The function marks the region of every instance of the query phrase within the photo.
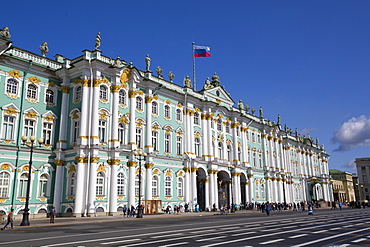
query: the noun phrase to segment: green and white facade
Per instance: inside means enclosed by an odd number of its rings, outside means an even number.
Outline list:
[[[182,80],[168,80],[149,71],[143,71],[125,62],[104,56],[100,50],[84,50],[81,56],[71,59],[56,54],[55,61],[11,45],[11,41],[0,38],[0,75],[0,110],[1,114],[0,145],[0,211],[8,212],[12,206],[17,214],[24,208],[25,194],[28,176],[30,149],[22,144],[21,135],[41,137],[45,138],[45,145],[34,150],[31,178],[30,214],[44,213],[54,205],[58,213],[68,213],[77,216],[103,214],[114,215],[125,205],[137,205],[139,197],[139,177],[141,173],[141,197],[146,207],[152,199],[160,203],[159,207],[188,204],[192,210],[197,202],[203,211],[215,204],[218,206],[232,203],[265,202],[296,202],[316,200],[332,201],[332,193],[329,177],[328,162],[329,156],[321,145],[309,137],[305,138],[287,128],[282,128],[279,120],[275,123],[251,112],[235,106],[235,102],[220,84],[218,76],[214,75],[210,86],[200,91],[179,85]],[[149,155],[140,164],[133,154],[133,150],[144,150]]]

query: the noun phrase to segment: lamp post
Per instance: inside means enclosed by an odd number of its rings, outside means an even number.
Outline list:
[[[283,195],[284,205],[284,209],[286,209],[286,201],[285,188],[285,184],[284,177],[285,179],[285,174],[286,173],[282,172],[279,174],[282,176],[283,188]]]
[[[22,136],[21,138],[23,143],[22,144],[30,148],[30,154],[29,167],[29,171],[27,185],[26,199],[24,211],[22,221],[20,225],[23,226],[28,226],[30,225],[29,220],[29,200],[31,183],[32,159],[33,155],[33,151],[36,146],[34,145],[35,143],[36,138],[35,136],[31,136],[28,138],[28,136]],[[38,146],[39,148],[44,141],[43,138],[39,138],[37,143],[41,144]],[[29,139],[31,143],[29,144],[28,145],[27,140]]]
[[[143,216],[143,209],[141,203],[141,161],[144,161],[146,156],[147,156],[147,153],[143,152],[140,150],[136,151],[133,152],[133,153],[135,157],[139,162],[139,196],[138,209],[137,218],[142,218]]]
[[[230,164],[229,163],[228,168],[230,172],[231,189],[231,213],[235,213],[234,203],[233,196],[233,182],[232,171],[234,168],[234,166]]]

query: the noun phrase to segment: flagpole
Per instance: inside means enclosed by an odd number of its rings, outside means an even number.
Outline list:
[[[195,42],[192,42],[192,48],[193,64],[193,79],[194,91],[196,91],[196,71],[195,67],[196,69],[195,63],[194,48],[194,46]]]

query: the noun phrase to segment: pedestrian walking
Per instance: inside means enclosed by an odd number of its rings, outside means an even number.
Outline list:
[[[131,207],[131,211],[130,209],[131,217],[133,217],[135,216],[135,208],[132,204]]]
[[[342,206],[343,206],[342,202],[338,202],[339,209],[342,210]]]
[[[14,229],[13,224],[13,215],[14,209],[10,209],[12,210],[8,213],[7,220],[7,222],[1,230],[5,230],[6,228],[9,224],[11,225],[11,229]]]
[[[50,223],[56,223],[54,221],[55,217],[55,213],[56,213],[55,207],[52,207],[50,211]]]
[[[265,209],[267,216],[270,216],[271,206],[268,201],[265,205]]]
[[[123,210],[123,217],[127,216],[126,215],[127,209],[126,205],[124,205]]]

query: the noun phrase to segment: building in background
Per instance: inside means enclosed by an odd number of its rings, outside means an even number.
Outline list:
[[[353,174],[351,173],[338,170],[334,169],[330,169],[329,172],[332,178],[333,185],[333,191],[334,201],[347,202],[352,202],[356,201],[355,189],[354,188],[353,177],[352,179]]]
[[[370,176],[370,158],[368,157],[366,158],[356,158],[355,162],[356,164],[358,176],[358,178],[360,189],[363,191],[360,191],[360,196],[362,192],[363,198],[366,202],[369,202],[370,198],[370,184],[369,180]]]
[[[0,178],[0,210],[7,212],[13,207],[18,214],[24,207],[28,177],[28,169],[32,169],[30,204],[31,214],[45,213],[50,207],[55,206],[57,212],[78,216],[102,214],[114,215],[125,205],[138,205],[139,195],[144,203],[145,213],[156,212],[168,206],[181,205],[194,209],[197,204],[201,210],[210,209],[214,203],[218,207],[232,203],[239,204],[270,202],[333,201],[332,187],[329,182],[328,156],[323,146],[309,136],[302,136],[286,126],[282,127],[279,115],[276,122],[264,117],[262,108],[256,111],[240,101],[237,106],[215,73],[205,84],[202,90],[194,91],[189,76],[174,79],[174,74],[170,71],[166,80],[162,74],[163,70],[158,66],[154,74],[150,68],[150,57],[146,57],[146,70],[141,70],[119,58],[114,59],[104,56],[100,50],[101,40],[98,33],[94,50],[84,50],[80,56],[70,59],[57,54],[54,60],[47,58],[48,47],[45,41],[40,47],[41,56],[13,45],[6,36],[0,37],[0,91],[1,95]],[[29,149],[22,146],[22,135],[43,137],[45,145],[34,150],[33,166],[29,168]],[[134,150],[142,150],[148,154],[141,165],[134,154]]]

